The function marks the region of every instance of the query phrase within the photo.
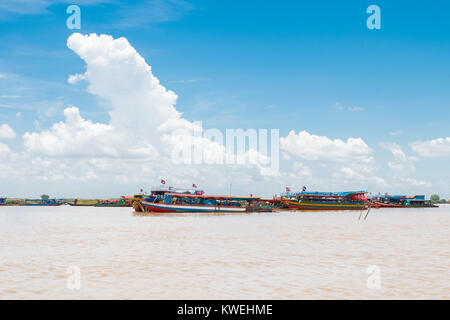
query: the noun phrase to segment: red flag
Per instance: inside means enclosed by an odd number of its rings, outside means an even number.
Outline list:
[[[161,180],[161,184],[166,184],[166,181],[162,179]]]
[[[288,187],[286,187],[286,192],[290,192],[292,190]]]
[[[192,184],[193,189],[194,188],[195,188],[199,187],[195,184]]]
[[[143,191],[143,189],[140,189],[141,194]]]

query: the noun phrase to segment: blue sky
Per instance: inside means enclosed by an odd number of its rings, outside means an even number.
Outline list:
[[[188,121],[202,120],[204,128],[279,128],[282,137],[294,130],[335,139],[361,138],[373,151],[375,175],[386,180],[386,185],[356,182],[354,186],[377,192],[440,194],[449,198],[448,146],[450,110],[450,26],[448,1],[419,2],[403,1],[284,1],[280,2],[236,1],[92,1],[73,2],[81,7],[81,30],[67,30],[66,25],[68,1],[23,1],[19,7],[15,1],[3,1],[0,7],[0,103],[0,124],[8,124],[16,133],[16,138],[3,141],[14,152],[28,152],[22,142],[24,133],[45,131],[58,121],[64,121],[63,109],[72,105],[79,107],[82,117],[100,123],[109,123],[109,114],[97,97],[86,90],[87,85],[72,85],[67,82],[68,75],[84,72],[86,63],[66,45],[67,39],[73,32],[107,34],[116,38],[124,36],[152,68],[153,73],[167,89],[173,90],[178,96],[176,107]],[[381,30],[369,30],[366,26],[366,7],[376,3],[381,9]],[[410,145],[418,141],[427,142],[434,148],[432,141],[440,138],[444,139],[435,156],[414,150]],[[47,188],[56,193],[58,183],[65,193],[77,193],[80,187],[65,180],[47,184]],[[311,179],[312,188],[345,188],[353,185],[328,184],[323,180],[338,167],[325,174],[320,183]],[[415,166],[409,173],[395,171],[388,163],[396,161]],[[326,163],[297,158],[308,167],[318,166],[313,175]],[[114,193],[125,192],[134,185],[130,183],[117,188],[111,187],[104,192]],[[283,187],[283,182],[275,186],[268,183],[265,188],[270,195]],[[395,157],[392,148],[393,143],[401,148],[403,160]],[[14,195],[19,193],[21,184],[12,185]],[[98,188],[98,182],[90,185],[89,193]],[[397,174],[404,180],[388,181]],[[33,195],[35,191],[31,186],[25,193]],[[3,185],[0,193],[11,194]],[[290,171],[289,164],[285,164],[286,173]],[[161,177],[155,173],[155,181]]]

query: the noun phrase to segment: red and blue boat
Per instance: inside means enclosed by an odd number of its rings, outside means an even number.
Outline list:
[[[368,207],[367,191],[330,192],[304,192],[284,194],[281,198],[281,201],[289,208],[297,210],[362,210]]]
[[[419,208],[438,207],[432,203],[431,200],[426,200],[424,195],[416,195],[412,196],[400,195],[392,195],[386,194],[382,195],[378,194],[379,195],[374,195],[369,198],[369,202],[373,208]]]
[[[162,201],[157,199],[152,202],[148,201],[141,201],[141,205],[145,211],[150,212],[166,213],[181,212],[187,213],[190,212],[217,212],[240,213],[245,213],[251,206],[252,202],[260,200],[260,198],[248,197],[221,196],[211,195],[179,194],[181,193],[166,193]]]

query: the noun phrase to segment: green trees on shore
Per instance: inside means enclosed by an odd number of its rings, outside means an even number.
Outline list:
[[[440,199],[439,195],[435,194],[433,194],[430,196],[430,200],[434,203],[450,203],[450,200],[448,201],[444,199]]]

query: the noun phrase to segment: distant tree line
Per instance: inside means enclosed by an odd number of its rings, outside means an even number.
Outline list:
[[[430,200],[434,203],[450,203],[450,198],[448,201],[444,199],[440,199],[439,195],[435,194],[433,194],[430,196]]]

